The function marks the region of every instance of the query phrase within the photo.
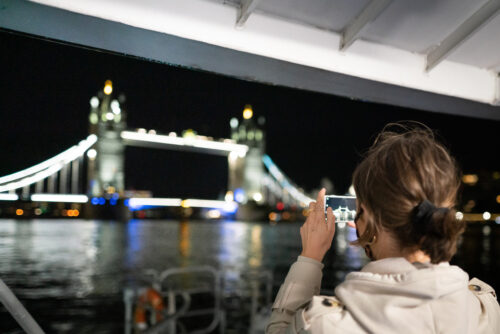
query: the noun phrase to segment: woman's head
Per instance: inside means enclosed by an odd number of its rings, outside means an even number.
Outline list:
[[[454,207],[460,183],[459,171],[454,160],[445,147],[436,141],[431,130],[424,126],[398,124],[388,124],[379,135],[363,160],[356,169],[353,175],[353,184],[359,204],[365,209],[363,232],[357,243],[364,246],[370,243],[376,236],[386,232],[396,243],[400,250],[409,252],[420,250],[430,257],[432,263],[449,261],[456,251],[456,241],[464,229],[464,223],[456,219]]]

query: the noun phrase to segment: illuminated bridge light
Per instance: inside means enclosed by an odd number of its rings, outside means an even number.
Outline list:
[[[61,162],[66,163],[70,161],[75,159],[80,156],[88,149],[97,142],[97,136],[93,134],[89,136],[78,145],[74,146],[63,152],[43,162],[31,167],[26,169],[6,176],[0,177],[0,185],[13,181],[21,179],[37,173],[47,169]],[[17,189],[16,187],[11,189]],[[0,190],[1,192],[6,190]]]
[[[251,105],[247,104],[248,105],[245,105],[243,113],[243,118],[246,119],[251,119],[253,116],[253,110]]]
[[[231,213],[235,212],[239,206],[236,202],[232,202],[217,200],[190,199],[170,198],[130,198],[127,205],[132,209],[137,209],[137,208],[150,206],[151,207],[162,207],[160,206],[168,207],[201,208],[216,209],[220,209],[226,212]]]
[[[64,165],[68,164],[80,157],[97,141],[97,136],[91,135],[87,137],[87,139],[82,141],[76,146],[74,146],[60,154],[37,165],[13,174],[0,178],[0,193],[3,192],[22,188],[23,187],[31,185],[48,177],[58,172],[62,169]],[[14,182],[6,183],[10,181],[16,181]]]
[[[239,144],[213,141],[191,137],[187,138],[145,133],[128,131],[122,131],[121,137],[126,140],[147,143],[153,143],[169,145],[189,147],[225,152],[235,152],[244,156],[248,150],[248,146]]]
[[[262,159],[264,164],[269,171],[272,177],[279,183],[281,187],[289,193],[292,198],[293,198],[301,204],[301,206],[305,206],[309,204],[313,199],[309,197],[304,194],[294,186],[291,183],[288,179],[279,169],[276,165],[268,155],[264,155]]]
[[[19,181],[10,183],[0,186],[0,192],[8,191],[18,189],[33,184],[46,178],[62,169],[63,164],[59,163],[44,170],[29,177],[24,178]]]
[[[3,201],[16,201],[20,198],[19,197],[17,194],[1,193],[0,193],[0,200]]]
[[[234,212],[238,209],[238,204],[235,202],[230,202],[218,200],[212,200],[192,199],[187,199],[183,201],[187,206],[197,208],[202,208],[221,209],[227,212]]]
[[[79,203],[87,203],[89,198],[85,195],[62,194],[34,194],[32,195],[31,196],[31,201],[36,202],[58,202]]]
[[[130,207],[151,206],[174,206],[172,207],[180,206],[182,201],[180,198],[130,198],[128,202],[128,206]]]
[[[106,80],[105,85],[103,90],[106,95],[110,95],[112,92],[113,91],[112,82],[111,80]]]

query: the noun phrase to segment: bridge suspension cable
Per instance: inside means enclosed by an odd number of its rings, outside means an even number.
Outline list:
[[[80,143],[61,153],[41,163],[23,170],[0,178],[0,192],[3,192],[15,190],[34,184],[55,174],[61,170],[66,165],[80,157],[91,147],[97,142],[97,136],[91,135],[84,139]]]
[[[308,196],[298,189],[299,188],[290,181],[290,180],[278,167],[268,155],[264,155],[262,158],[263,163],[268,170],[270,174],[287,193],[296,201],[303,207],[304,207],[314,200]]]

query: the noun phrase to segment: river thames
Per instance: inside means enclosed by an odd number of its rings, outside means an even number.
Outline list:
[[[161,271],[169,268],[208,265],[225,272],[224,280],[235,282],[243,287],[244,272],[272,272],[273,299],[292,262],[300,252],[301,244],[299,232],[300,223],[281,223],[275,224],[226,221],[197,221],[133,220],[126,223],[111,221],[57,220],[0,220],[0,276],[19,298],[47,333],[123,333],[125,308],[123,294],[125,288],[144,285],[144,271],[150,269]],[[469,226],[460,244],[458,253],[451,263],[459,265],[472,276],[476,276],[498,289],[500,281],[494,270],[499,267],[500,249],[500,224],[474,224]],[[338,228],[332,248],[326,256],[322,292],[331,295],[335,286],[342,281],[348,272],[359,269],[368,261],[361,249],[348,245],[355,237],[354,229]],[[246,333],[248,325],[247,314],[227,318],[227,333]],[[23,333],[12,318],[2,306],[0,310],[0,333]]]

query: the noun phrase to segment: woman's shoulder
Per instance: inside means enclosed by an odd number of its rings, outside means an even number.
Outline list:
[[[481,313],[478,326],[479,328],[478,332],[491,333],[498,333],[500,330],[500,306],[498,303],[495,291],[490,285],[476,278],[472,278],[469,282],[468,287],[482,307],[479,308]]]
[[[346,309],[344,304],[337,298],[333,296],[320,296],[314,296],[304,309],[296,313],[295,318],[296,331],[302,333],[301,331],[308,333],[329,333],[334,330],[338,330],[342,329],[342,333],[362,333],[364,332],[357,322],[352,317]]]

